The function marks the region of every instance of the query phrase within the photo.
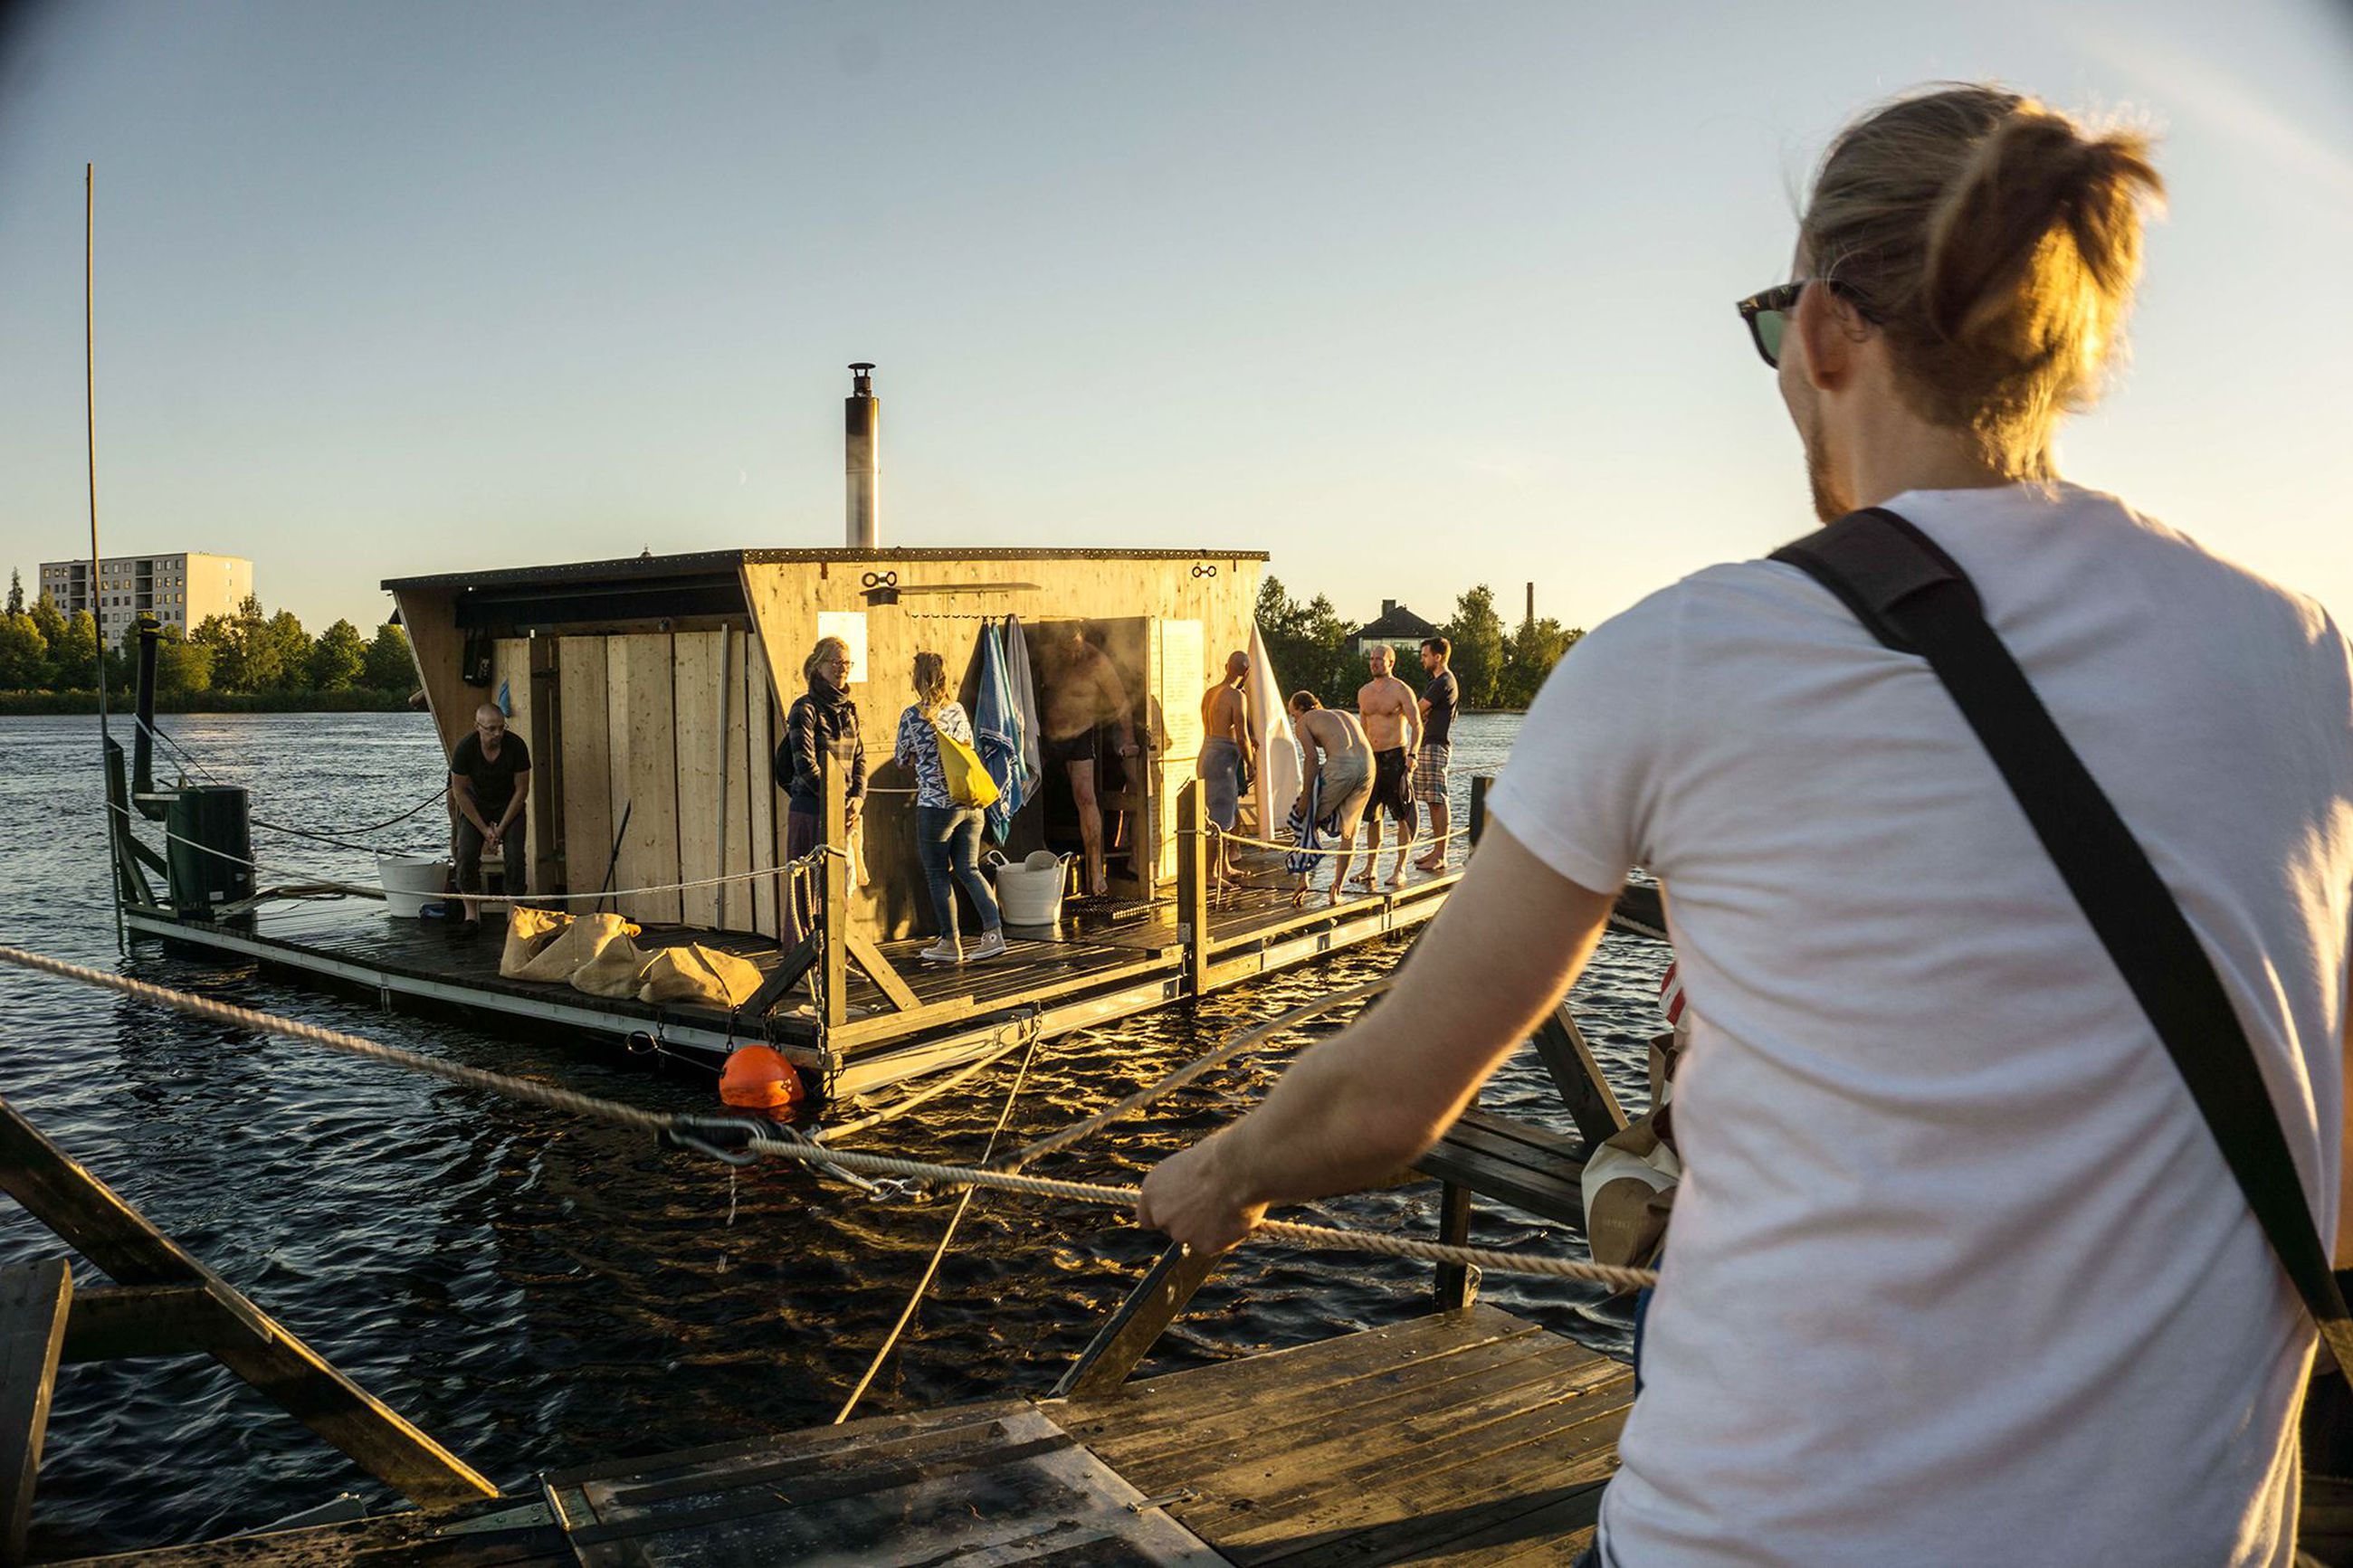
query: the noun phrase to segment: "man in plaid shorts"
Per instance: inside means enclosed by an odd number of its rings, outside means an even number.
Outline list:
[[[1448,853],[1449,801],[1448,797],[1451,725],[1459,707],[1459,681],[1449,667],[1451,643],[1441,635],[1423,639],[1420,654],[1423,669],[1430,678],[1418,702],[1422,721],[1422,742],[1411,780],[1412,798],[1429,805],[1431,841],[1426,853],[1415,861],[1416,868],[1429,873],[1443,869]]]

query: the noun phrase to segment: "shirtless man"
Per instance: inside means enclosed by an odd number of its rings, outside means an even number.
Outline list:
[[[1109,721],[1117,728],[1119,757],[1129,760],[1138,755],[1127,693],[1110,658],[1084,639],[1084,623],[1074,620],[1065,624],[1065,635],[1050,646],[1050,679],[1043,692],[1043,760],[1065,767],[1080,820],[1089,894],[1100,897],[1108,890],[1098,784],[1099,727]]]
[[[1392,889],[1401,885],[1416,826],[1417,815],[1410,792],[1410,781],[1423,731],[1417,694],[1393,673],[1395,650],[1386,645],[1377,645],[1366,651],[1371,678],[1358,691],[1357,712],[1375,755],[1375,776],[1367,817],[1370,828],[1366,867],[1355,884],[1369,890],[1374,887],[1382,837],[1381,813],[1385,810],[1398,826],[1396,862],[1388,887]]]
[[[1223,679],[1208,689],[1200,706],[1205,736],[1196,771],[1203,782],[1208,817],[1224,832],[1231,832],[1237,821],[1245,758],[1253,773],[1258,765],[1256,741],[1245,688],[1250,667],[1247,653],[1238,650],[1229,655]],[[1217,885],[1225,886],[1232,878],[1230,846],[1222,835],[1216,839],[1211,860],[1211,873]]]
[[[1311,691],[1295,692],[1287,704],[1303,757],[1303,774],[1299,810],[1303,816],[1311,799],[1315,803],[1314,824],[1335,835],[1340,846],[1327,901],[1338,903],[1359,821],[1365,815],[1372,786],[1374,753],[1366,733],[1353,715],[1323,707]],[[1300,880],[1292,902],[1302,903],[1310,889],[1316,857],[1302,855],[1293,860]]]

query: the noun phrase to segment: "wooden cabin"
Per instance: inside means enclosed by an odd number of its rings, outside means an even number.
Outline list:
[[[1175,798],[1199,753],[1199,700],[1230,650],[1249,648],[1264,552],[1208,550],[825,549],[726,551],[389,580],[445,751],[469,733],[479,704],[498,701],[533,757],[528,837],[533,892],[581,894],[728,878],[777,865],[786,803],[771,767],[786,706],[806,689],[802,662],[819,636],[841,635],[853,649],[851,688],[867,748],[871,789],[859,841],[865,873],[849,902],[855,929],[876,942],[931,930],[932,915],[911,838],[912,782],[891,760],[916,652],[941,652],[971,709],[983,626],[1018,619],[1043,703],[1063,661],[1055,656],[1075,629],[1103,649],[1119,673],[1145,756],[1123,776],[1107,765],[1103,802],[1114,894],[1139,901],[1163,895],[1176,875]],[[624,896],[614,906],[638,921],[776,936],[781,929],[777,879],[759,877],[705,888]],[[1062,770],[1052,768],[1016,819],[1007,853],[1078,846]]]

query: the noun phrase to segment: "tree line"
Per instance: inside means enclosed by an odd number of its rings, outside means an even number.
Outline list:
[[[207,696],[256,697],[375,691],[405,699],[415,685],[414,664],[403,629],[388,621],[367,638],[347,619],[339,619],[314,637],[290,611],[267,612],[256,595],[247,595],[234,616],[211,615],[185,636],[174,626],[164,628],[157,651],[156,689],[159,700],[174,705]],[[97,623],[88,610],[65,616],[45,593],[27,607],[19,573],[13,574],[5,613],[0,613],[0,691],[93,691],[99,650]],[[127,630],[119,645],[106,652],[109,690],[131,691],[136,679],[136,635]]]
[[[1516,628],[1505,628],[1492,589],[1482,584],[1459,596],[1452,617],[1438,628],[1451,644],[1451,666],[1457,677],[1464,707],[1477,709],[1525,709],[1558,660],[1583,634],[1582,628],[1566,628],[1552,617],[1524,619]],[[1351,638],[1356,626],[1342,619],[1324,595],[1301,605],[1271,574],[1262,580],[1255,616],[1271,660],[1287,692],[1309,689],[1328,705],[1352,708],[1366,676],[1366,663]],[[1398,673],[1419,689],[1422,679],[1417,666],[1407,658]]]

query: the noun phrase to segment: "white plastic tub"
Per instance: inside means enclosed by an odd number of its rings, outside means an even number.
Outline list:
[[[1002,918],[1007,924],[1019,926],[1050,926],[1059,921],[1063,896],[1068,858],[1042,849],[1031,852],[1025,861],[1018,864],[998,858],[992,862]]]
[[[444,898],[451,862],[443,858],[417,855],[378,855],[379,877],[385,894],[386,914],[412,919],[418,918],[426,905]]]

